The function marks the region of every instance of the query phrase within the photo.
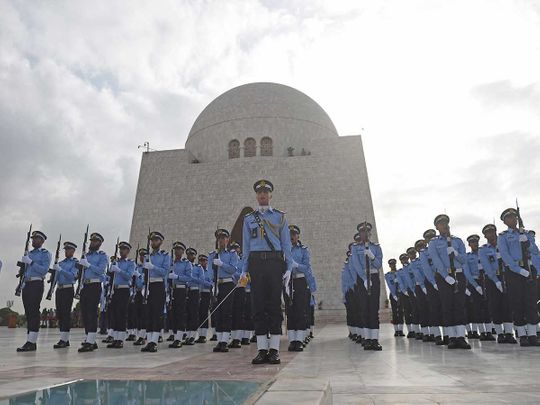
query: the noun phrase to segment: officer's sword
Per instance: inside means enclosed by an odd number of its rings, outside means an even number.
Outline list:
[[[217,305],[216,306],[205,319],[196,329],[197,330],[201,328],[204,323],[206,323],[217,310],[227,299],[240,285],[238,284],[236,284],[234,288],[225,296],[221,302]]]

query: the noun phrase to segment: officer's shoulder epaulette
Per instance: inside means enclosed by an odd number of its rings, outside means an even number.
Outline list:
[[[248,217],[252,215],[255,211],[252,211],[246,214],[245,213],[245,217]]]
[[[41,252],[47,252],[47,249],[42,247],[38,250]]]
[[[107,254],[103,251],[99,250],[98,252],[97,250],[97,254],[104,255],[105,255]]]
[[[303,249],[307,250],[309,248],[305,245],[301,244],[300,247]]]
[[[351,245],[353,246],[357,246],[361,244],[359,242],[355,242]]]
[[[164,250],[160,250],[159,253],[162,254],[167,254],[168,252]]]
[[[370,242],[371,244],[375,246],[379,246],[379,243],[375,242]]]
[[[216,254],[216,251],[214,250],[210,252],[209,255],[214,254]]]

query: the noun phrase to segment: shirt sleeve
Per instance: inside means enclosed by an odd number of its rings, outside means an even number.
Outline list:
[[[428,252],[433,261],[433,264],[435,268],[443,278],[445,278],[449,275],[448,271],[441,260],[438,253],[436,246],[436,241],[438,240],[434,240],[429,242],[428,248]]]
[[[464,265],[463,268],[464,275],[470,285],[471,284],[474,288],[478,288],[478,284],[472,275],[473,273],[473,268],[472,270],[470,266],[475,262],[471,260],[467,260]]]
[[[489,261],[488,254],[488,249],[484,248],[480,248],[479,251],[479,255],[480,263],[482,264],[486,276],[495,283],[499,282],[499,281],[494,270],[493,272],[493,264]]]
[[[520,273],[521,269],[517,261],[513,259],[510,253],[508,244],[505,236],[503,234],[498,236],[498,243],[497,243],[499,250],[504,263],[508,266],[510,270],[516,273]]]

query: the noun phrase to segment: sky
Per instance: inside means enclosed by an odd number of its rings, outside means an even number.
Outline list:
[[[59,235],[80,245],[86,223],[106,236],[105,250],[112,251],[116,236],[128,239],[141,155],[140,145],[147,141],[157,150],[182,148],[195,118],[209,102],[228,89],[248,82],[269,81],[289,85],[309,95],[327,111],[341,136],[362,134],[379,237],[386,259],[399,255],[428,229],[437,214],[445,212],[450,216],[453,233],[464,238],[494,221],[501,229],[500,212],[519,200],[526,227],[540,230],[540,2],[522,0],[375,1],[265,0],[191,1],[77,1],[31,2],[0,0],[0,258],[4,264],[0,277],[0,308],[13,299],[17,310],[22,308],[20,298],[14,298],[16,263],[23,252],[26,231],[30,223],[50,236],[45,246],[53,251]]]

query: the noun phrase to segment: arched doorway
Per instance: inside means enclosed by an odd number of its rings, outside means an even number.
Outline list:
[[[249,214],[249,213],[253,212],[253,208],[249,207],[244,207],[241,211],[231,231],[231,242],[235,241],[236,242],[243,246],[242,234],[243,226],[243,222],[245,215]]]

